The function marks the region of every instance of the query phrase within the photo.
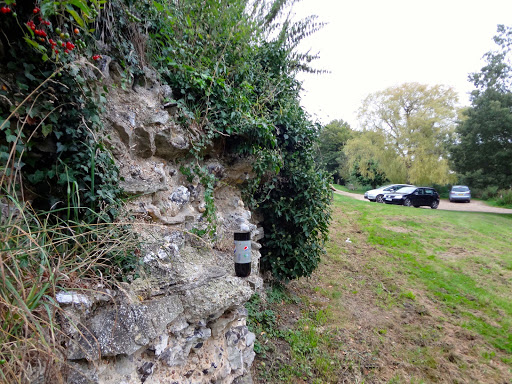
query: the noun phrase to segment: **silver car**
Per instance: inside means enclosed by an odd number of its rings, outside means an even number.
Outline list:
[[[404,187],[413,187],[413,185],[403,184],[391,184],[393,185],[388,185],[375,189],[365,192],[364,197],[366,199],[373,202],[384,203],[383,198],[384,194],[389,193],[395,192],[397,190]]]
[[[470,189],[466,186],[460,185],[456,185],[454,186],[453,186],[449,194],[449,200],[450,202],[459,201],[467,202],[469,203],[471,199],[471,193]]]

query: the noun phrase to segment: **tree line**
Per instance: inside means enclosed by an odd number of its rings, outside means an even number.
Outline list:
[[[499,25],[494,41],[497,48],[485,54],[486,65],[478,72],[468,75],[475,88],[471,94],[469,107],[461,108],[457,106],[458,100],[456,92],[449,86],[406,83],[371,94],[363,101],[358,114],[361,129],[354,129],[344,120],[334,120],[321,129],[317,150],[316,162],[324,169],[331,173],[336,183],[375,187],[388,182],[434,185],[466,184],[485,197],[506,193],[512,186],[512,66],[511,61],[512,27]]]

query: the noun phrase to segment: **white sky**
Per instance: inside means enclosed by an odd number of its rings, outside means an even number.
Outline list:
[[[492,40],[498,24],[512,25],[512,0],[315,0],[303,0],[293,8],[298,18],[313,14],[319,15],[319,20],[330,23],[324,28],[302,42],[301,51],[311,49],[311,53],[320,52],[320,58],[312,64],[316,68],[331,70],[330,74],[315,75],[302,73],[299,77],[303,82],[302,104],[311,115],[325,124],[335,119],[342,119],[348,122],[353,128],[357,128],[357,111],[362,101],[368,94],[407,82],[417,82],[430,85],[443,84],[451,86],[458,92],[461,105],[469,105],[468,93],[474,88],[468,80],[469,73],[479,71],[484,63],[481,58],[487,52],[496,47]]]

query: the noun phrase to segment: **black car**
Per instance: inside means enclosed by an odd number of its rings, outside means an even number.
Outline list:
[[[386,204],[394,204],[417,207],[424,206],[429,206],[433,209],[437,209],[439,205],[439,195],[435,189],[427,187],[404,187],[392,193],[385,194],[383,199]]]

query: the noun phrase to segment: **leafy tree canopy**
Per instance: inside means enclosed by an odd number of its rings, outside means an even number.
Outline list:
[[[512,45],[512,27],[498,25],[498,34],[493,38],[498,46],[497,51],[491,51],[484,55],[487,63],[479,72],[470,75],[470,79],[474,84],[476,88],[472,93],[472,106],[465,111],[464,118],[457,127],[457,140],[451,151],[454,168],[461,176],[462,182],[478,188],[484,188],[490,186],[496,186],[500,188],[510,188],[512,183],[512,70],[510,53]]]
[[[320,129],[318,144],[316,150],[315,159],[318,165],[323,169],[333,175],[335,181],[345,180],[349,177],[346,165],[346,157],[343,151],[343,149],[349,139],[354,135],[348,123],[342,120],[334,120]]]
[[[407,83],[368,95],[358,113],[363,132],[356,143],[348,143],[351,163],[367,164],[370,159],[377,163],[389,180],[393,182],[407,182],[417,184],[448,183],[454,177],[449,173],[447,143],[454,131],[457,114],[456,104],[458,100],[456,93],[452,88],[440,85],[431,86],[415,83]]]

